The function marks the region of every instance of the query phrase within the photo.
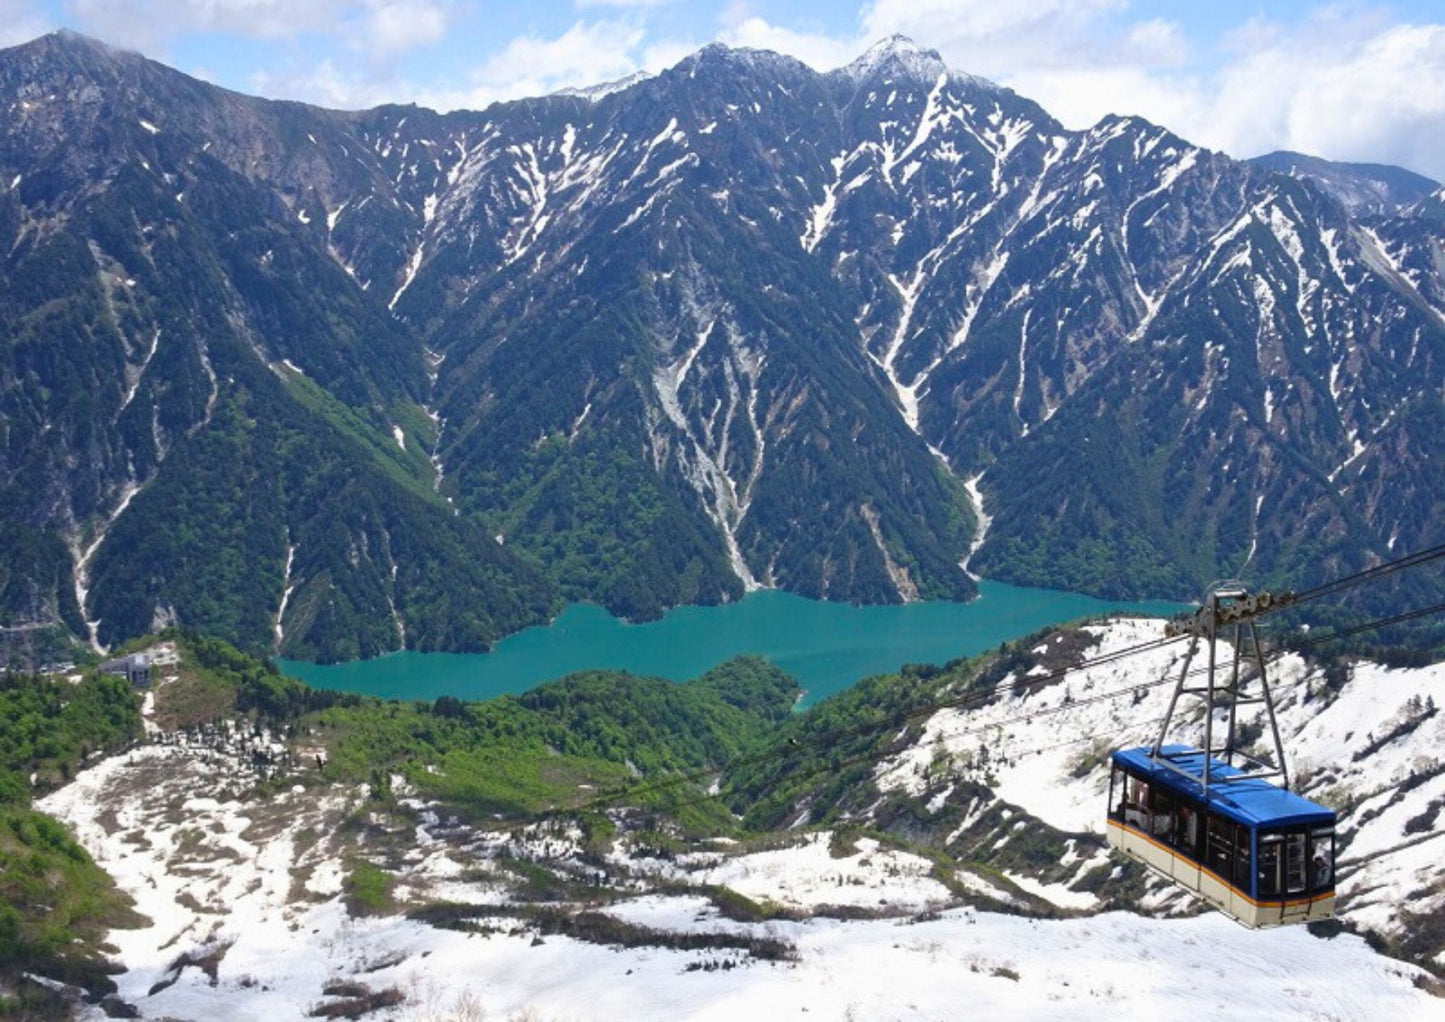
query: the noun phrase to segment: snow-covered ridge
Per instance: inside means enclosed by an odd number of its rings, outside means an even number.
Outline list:
[[[444,929],[398,915],[352,917],[342,895],[350,854],[336,843],[339,821],[365,807],[363,791],[298,789],[260,803],[237,800],[233,766],[157,747],[107,761],[46,800],[42,808],[68,821],[153,922],[149,928],[112,934],[128,971],[116,976],[121,999],[147,1018],[264,1020],[302,1017],[322,1005],[338,1004],[340,984],[399,998],[373,1019],[516,1018],[720,1020],[808,1011],[824,1018],[906,1019],[950,1016],[962,1002],[990,1017],[1059,1019],[1168,1006],[1179,1011],[1217,1012],[1221,1000],[1280,1017],[1350,1017],[1356,1012],[1424,1018],[1434,1005],[1417,968],[1377,955],[1357,936],[1321,941],[1297,928],[1256,935],[1215,914],[1159,921],[1124,913],[1049,921],[959,907],[929,860],[861,839],[851,848],[833,848],[831,834],[804,835],[777,848],[731,854],[726,846],[662,861],[621,844],[602,870],[616,896],[597,907],[616,922],[659,935],[716,935],[721,949],[624,948],[541,932],[521,915],[507,915],[507,871],[495,862],[503,854],[558,872],[588,875],[575,829],[544,825],[491,834],[473,831],[413,799],[414,833],[372,812],[367,827],[383,841],[372,852],[400,877],[394,897],[412,904],[438,899],[475,907],[475,925]],[[772,921],[749,923],[726,918],[710,898],[687,891],[692,884],[721,885],[788,910]],[[738,949],[750,939],[792,947],[793,962],[760,961]],[[996,902],[1013,896],[997,879],[967,873],[956,880]],[[1209,946],[1208,969],[1201,969],[1200,946]],[[186,962],[206,961],[215,978]],[[408,848],[398,861],[384,846]]]
[[[607,96],[626,90],[653,77],[649,72],[640,70],[616,80],[583,87],[569,87],[557,91],[554,95],[573,96],[596,102]]]

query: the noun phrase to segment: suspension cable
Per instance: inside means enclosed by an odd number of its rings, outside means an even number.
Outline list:
[[[1445,610],[1445,601],[1432,606],[1399,614],[1394,616],[1369,622],[1334,632],[1300,641],[1296,646],[1311,647],[1335,640],[1344,638],[1364,631],[1373,630],[1438,613]]]
[[[1445,556],[1445,544],[1439,544],[1331,581],[1295,594],[1294,604],[1315,600],[1356,586],[1375,581],[1386,576]]]

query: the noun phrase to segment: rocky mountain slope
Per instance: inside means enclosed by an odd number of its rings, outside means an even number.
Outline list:
[[[8,631],[49,625],[109,644],[173,619],[294,656],[345,658],[404,646],[476,649],[578,597],[632,616],[732,598],[754,585],[864,602],[969,597],[966,559],[982,499],[993,523],[968,567],[1007,580],[1104,594],[1178,596],[1226,573],[1300,584],[1440,540],[1445,283],[1437,257],[1444,235],[1423,202],[1389,217],[1360,218],[1312,182],[1208,153],[1140,119],[1067,132],[1035,103],[952,70],[904,39],[885,40],[857,62],[826,75],[784,56],[708,46],[675,69],[596,95],[563,94],[443,116],[410,106],[351,113],[257,101],[65,33],[0,53],[0,229],[6,238],[0,604]]]
[[[474,648],[547,614],[554,591],[535,569],[510,556],[435,494],[424,446],[433,430],[419,404],[428,386],[422,351],[308,236],[303,213],[287,208],[295,180],[317,174],[293,153],[296,138],[335,122],[333,115],[235,97],[143,60],[73,37],[52,35],[0,58],[0,88],[8,113],[0,149],[7,185],[0,199],[6,261],[0,284],[5,338],[0,409],[5,455],[0,470],[5,614],[15,624],[60,620],[74,634],[108,644],[178,619],[262,649],[274,642],[304,655],[371,655],[405,642],[420,648]],[[369,189],[382,185],[371,173],[358,174]]]
[[[1438,182],[1398,167],[1385,165],[1336,162],[1295,152],[1281,150],[1251,159],[1250,163],[1273,171],[1310,179],[1341,202],[1352,216],[1390,216],[1408,212],[1441,189]]]

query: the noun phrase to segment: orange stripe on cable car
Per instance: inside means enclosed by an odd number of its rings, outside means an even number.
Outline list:
[[[1136,835],[1178,860],[1184,862],[1191,868],[1197,868],[1210,876],[1229,890],[1257,908],[1285,908],[1307,905],[1335,896],[1333,887],[1327,892],[1304,898],[1281,901],[1257,901],[1249,895],[1202,863],[1181,855],[1174,849],[1160,842],[1155,838],[1125,823],[1109,818],[1107,824]]]

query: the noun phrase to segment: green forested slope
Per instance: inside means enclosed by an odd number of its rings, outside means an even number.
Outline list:
[[[155,134],[130,121],[121,129],[82,103],[70,111],[72,144],[93,143],[95,160],[108,169],[104,186],[76,195],[94,172],[20,127],[4,139],[0,159],[27,161],[26,188],[0,193],[0,238],[7,252],[0,278],[0,531],[0,623],[17,628],[11,649],[37,625],[55,624],[88,639],[87,616],[107,646],[176,621],[227,637],[249,648],[328,660],[373,655],[396,648],[475,650],[554,611],[557,590],[542,572],[504,550],[436,493],[429,455],[435,431],[419,406],[428,384],[419,341],[343,270],[267,184],[232,168],[192,122]],[[144,90],[180,88],[196,104],[186,79],[164,69],[82,50],[80,64],[56,73],[84,78],[140,75]],[[234,102],[218,93],[203,95],[191,118]],[[260,110],[280,125],[296,113],[263,105]],[[293,588],[279,631],[276,619],[286,587]],[[305,130],[280,144],[312,145]],[[322,116],[313,129],[337,129]]]
[[[591,802],[602,787],[628,787],[631,780],[721,766],[757,748],[788,718],[800,691],[794,679],[756,657],[729,660],[686,684],[614,671],[582,672],[518,695],[470,703],[445,695],[432,702],[404,702],[319,690],[279,674],[273,666],[223,642],[186,633],[168,633],[179,637],[187,664],[206,680],[214,713],[249,715],[273,725],[304,725],[327,750],[326,778],[386,785],[394,772],[425,792],[473,813],[529,814]]]
[[[101,946],[107,929],[134,921],[128,900],[115,891],[108,877],[57,821],[29,808],[31,789],[45,791],[69,780],[89,756],[119,747],[140,733],[137,699],[126,681],[111,677],[91,677],[78,684],[9,673],[0,678],[0,981],[10,981],[27,971],[104,992],[107,983]],[[0,1016],[25,1009],[44,1012],[45,998],[32,990],[41,1001],[29,1006],[0,999]]]

